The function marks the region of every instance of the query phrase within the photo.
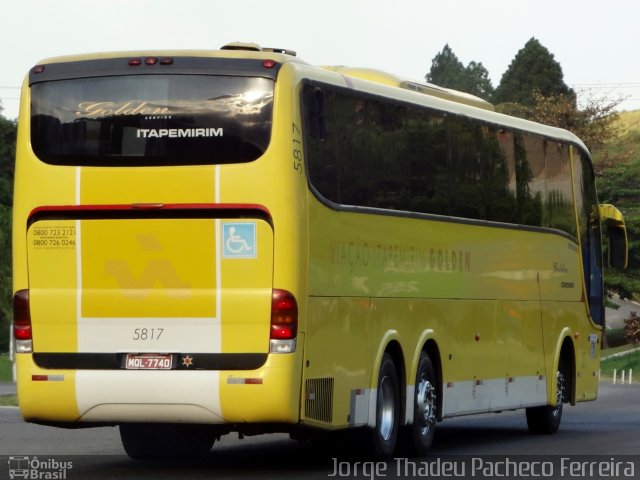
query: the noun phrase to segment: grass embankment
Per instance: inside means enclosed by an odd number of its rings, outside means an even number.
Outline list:
[[[628,371],[632,370],[636,379],[640,378],[640,350],[636,350],[623,355],[609,356],[617,353],[621,353],[625,350],[629,350],[629,348],[633,348],[633,346],[629,346],[625,349],[610,349],[602,352],[603,359],[601,362],[601,377],[609,378],[614,376],[612,371],[617,370],[619,380],[621,377],[621,371],[624,370],[628,376]]]
[[[6,383],[7,382],[11,382],[13,378],[12,371],[12,363],[10,360],[8,355],[4,354],[0,354],[0,382]],[[16,395],[0,395],[0,407],[5,406],[17,406],[18,404]]]
[[[0,395],[0,407],[7,406],[11,406],[13,407],[18,406],[17,396],[15,395]]]
[[[640,130],[640,110],[634,110],[632,111],[622,111],[619,115],[618,126],[620,129],[622,134],[628,133],[629,131],[636,130]]]
[[[0,382],[12,382],[12,363],[7,354],[0,354]]]

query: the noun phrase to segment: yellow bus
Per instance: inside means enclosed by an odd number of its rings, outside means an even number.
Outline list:
[[[64,427],[119,425],[124,450],[131,456],[208,452],[217,437],[227,433],[289,432],[298,439],[322,432],[361,431],[375,456],[390,457],[400,443],[421,456],[430,449],[437,421],[456,416],[523,408],[532,432],[554,432],[559,426],[563,404],[596,399],[604,318],[600,221],[611,230],[609,255],[616,264],[626,262],[624,219],[613,206],[598,207],[590,155],[581,141],[569,132],[496,113],[489,104],[472,96],[370,70],[311,66],[286,50],[261,48],[254,44],[230,44],[217,51],[106,53],[44,60],[30,71],[23,85],[17,147],[14,212],[14,320],[20,412],[26,421]]]

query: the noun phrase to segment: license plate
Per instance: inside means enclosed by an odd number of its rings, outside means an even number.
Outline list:
[[[126,369],[155,370],[167,370],[172,368],[172,360],[173,358],[171,354],[127,354],[125,366]]]

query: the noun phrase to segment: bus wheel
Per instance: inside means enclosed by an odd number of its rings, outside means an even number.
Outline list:
[[[556,405],[552,406],[548,405],[544,406],[527,408],[526,413],[527,424],[530,432],[537,434],[550,434],[556,432],[560,426],[563,408],[563,403],[567,397],[566,386],[567,373],[565,368],[561,365],[556,374],[556,385],[557,389],[556,400]]]
[[[373,453],[376,458],[387,458],[393,455],[395,449],[398,436],[400,409],[400,391],[398,375],[392,357],[386,352],[382,359],[378,378],[376,410],[376,419],[375,428],[371,431],[372,449]]]
[[[422,352],[416,374],[414,402],[414,411],[413,422],[411,426],[407,427],[407,446],[411,453],[420,456],[426,455],[430,449],[433,442],[435,432],[437,416],[436,417],[437,403],[437,381],[433,365],[429,356],[426,352]]]
[[[119,429],[122,443],[125,451],[131,458],[144,458],[162,456],[187,456],[204,455],[211,450],[216,436],[215,431],[208,425],[164,424],[121,424]]]

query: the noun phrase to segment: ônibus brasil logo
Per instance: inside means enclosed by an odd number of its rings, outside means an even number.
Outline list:
[[[67,479],[67,471],[72,469],[72,462],[53,459],[40,460],[37,456],[32,457],[26,456],[10,456],[8,460],[9,472],[9,476],[10,480],[17,479],[50,480],[63,480]]]

